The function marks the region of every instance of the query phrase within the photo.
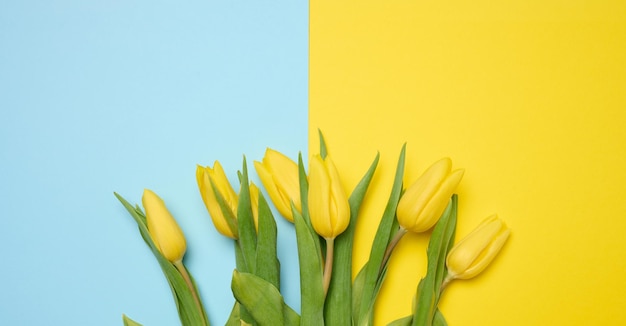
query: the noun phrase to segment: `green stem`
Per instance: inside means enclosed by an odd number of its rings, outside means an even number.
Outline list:
[[[379,270],[379,274],[381,273],[383,269],[390,257],[393,250],[400,240],[407,232],[407,230],[401,227],[400,226],[394,237],[390,242],[388,245],[384,254],[382,262]]]
[[[181,260],[180,260],[173,263],[176,268],[181,274],[192,294],[198,310],[203,318],[203,325],[207,326],[206,321],[206,317],[201,303],[195,287],[192,282],[189,274],[187,270]]]
[[[452,274],[447,274],[442,283],[439,290],[439,294],[441,295],[441,294],[447,285],[453,280],[454,280],[454,276],[450,275]]]
[[[333,265],[334,247],[334,238],[325,238],[326,242],[326,255],[324,271],[323,278],[323,282],[324,294],[326,297],[330,283],[332,272]]]

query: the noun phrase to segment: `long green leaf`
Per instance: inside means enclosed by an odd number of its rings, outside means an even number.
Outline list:
[[[323,280],[322,259],[320,250],[314,240],[318,237],[307,224],[294,207],[293,210],[297,241],[300,273],[301,301],[301,326],[320,326],[324,325],[324,299]]]
[[[143,326],[140,323],[136,322],[125,315],[123,315],[123,322],[124,326]]]
[[[239,247],[238,257],[237,266],[238,270],[242,272],[256,273],[256,265],[257,237],[252,214],[251,204],[249,190],[249,184],[246,159],[244,155],[242,166],[242,170],[238,174],[240,182],[240,190],[238,198],[237,216],[238,232],[238,239],[236,243]],[[251,312],[245,307],[240,307],[240,319],[245,322],[251,325],[256,325],[253,319]]]
[[[433,321],[433,326],[446,326],[448,325],[440,310],[436,309]]]
[[[361,297],[361,303],[358,309],[354,314],[357,321],[356,325],[371,325],[373,307],[378,291],[381,286],[381,272],[385,267],[383,264],[384,254],[394,232],[394,226],[396,209],[402,190],[402,181],[404,172],[406,144],[402,148],[397,166],[391,193],[380,223],[372,245],[369,259],[366,267],[362,292],[352,295]]]
[[[437,223],[432,233],[427,252],[428,260],[427,275],[419,282],[416,298],[413,317],[413,326],[432,326],[440,295],[440,289],[443,278],[446,272],[445,261],[447,254],[451,248],[452,240],[455,234],[456,226],[458,201],[457,195],[453,195],[448,206]]]
[[[333,326],[351,325],[352,319],[352,254],[354,234],[359,210],[375,171],[379,160],[379,154],[377,154],[374,160],[365,174],[353,191],[349,199],[350,211],[350,222],[348,228],[340,235],[335,240],[335,253],[332,277],[326,299],[325,306],[325,317],[326,325]],[[321,143],[323,143],[323,139],[320,132]]]
[[[269,206],[262,193],[259,193],[258,222],[257,251],[256,249],[256,275],[273,284],[276,288],[280,289],[280,263],[277,256],[277,230],[276,223]]]
[[[299,326],[300,324],[300,315],[297,314],[292,308],[285,304],[283,305],[283,309],[284,325],[287,326]]]
[[[248,175],[246,160],[244,156],[241,177],[241,184],[240,188],[237,212],[237,220],[239,231],[239,236],[238,243],[240,244],[244,260],[247,268],[244,272],[249,272],[255,274],[256,268],[257,237],[253,219],[250,199]]]
[[[352,321],[351,325],[358,325],[359,316],[355,313],[359,311],[361,304],[363,289],[365,282],[366,273],[367,267],[367,262],[365,264],[358,273],[353,282],[352,287],[352,299],[351,308],[353,313],[351,317]]]
[[[240,311],[240,306],[239,302],[235,301],[235,303],[227,321],[224,326],[241,326]]]
[[[308,206],[308,181],[303,160],[301,152],[298,156],[299,185],[300,187],[301,205],[301,211],[300,213],[307,225],[312,229],[312,226],[310,220]],[[316,241],[319,247],[320,240],[318,236]]]
[[[327,146],[323,135],[320,129],[318,129],[318,133],[320,142],[320,156],[323,158],[321,159],[325,159],[328,153]]]
[[[386,325],[388,326],[409,326],[411,325],[413,316],[411,315],[393,321],[390,323]]]

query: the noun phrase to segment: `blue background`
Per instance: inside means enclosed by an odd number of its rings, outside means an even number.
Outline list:
[[[106,1],[0,1],[0,248],[1,258],[0,325],[121,325],[122,312],[145,325],[179,325],[174,302],[160,268],[139,235],[135,223],[113,196],[114,191],[139,204],[144,187],[160,193],[186,234],[189,249],[185,261],[198,283],[213,325],[223,325],[233,304],[229,281],[234,265],[232,241],[217,234],[200,198],[195,179],[196,164],[209,165],[220,159],[233,183],[244,153],[250,162],[261,159],[267,145],[295,158],[307,145],[308,2],[300,1]],[[299,311],[297,263],[292,225],[277,216],[285,301]]]

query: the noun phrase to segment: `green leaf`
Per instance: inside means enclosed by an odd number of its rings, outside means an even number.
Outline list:
[[[123,315],[123,322],[124,326],[142,326],[141,324],[136,322],[125,315]]]
[[[325,303],[325,317],[326,325],[332,326],[337,325],[337,326],[350,325],[352,321],[352,254],[354,234],[359,210],[375,171],[379,160],[379,154],[377,154],[373,162],[359,183],[353,191],[349,199],[350,211],[350,222],[348,228],[340,235],[335,240],[335,250],[333,270],[332,276]],[[323,141],[320,131],[320,141]]]
[[[134,207],[118,194],[114,193],[118,199],[136,221],[141,235],[157,260],[167,280],[173,295],[178,311],[181,322],[183,326],[188,326],[209,325],[208,318],[202,306],[198,307],[196,303],[192,289],[189,288],[179,270],[163,256],[152,241],[149,234],[146,223],[146,218],[138,206]],[[194,292],[198,293],[197,288],[190,274]]]
[[[256,275],[273,284],[276,288],[280,288],[280,263],[277,256],[277,230],[276,223],[269,206],[262,193],[259,193],[258,222],[257,250],[256,253]]]
[[[352,287],[352,303],[351,308],[353,313],[351,317],[352,319],[352,325],[358,325],[359,316],[355,313],[359,311],[361,304],[363,288],[365,283],[365,279],[367,267],[367,263],[366,263],[358,273],[353,282]]]
[[[448,206],[437,223],[432,233],[427,251],[428,261],[427,274],[420,282],[418,286],[414,311],[413,326],[428,326],[433,325],[441,292],[440,290],[446,271],[445,261],[447,255],[451,248],[456,228],[458,199],[457,195],[453,195]]]
[[[275,286],[259,277],[249,273],[241,273],[236,270],[234,270],[231,287],[235,297],[246,309],[252,316],[254,320],[261,326],[268,325],[268,326],[281,325],[285,325],[283,315],[285,308],[284,300],[279,291]]]
[[[446,326],[448,325],[440,310],[436,309],[433,321],[433,326]]]
[[[236,301],[230,314],[225,326],[241,326],[240,313],[240,306],[239,302]]]
[[[298,158],[299,181],[301,201],[301,215],[308,226],[312,229],[312,227],[309,216],[308,203],[308,181],[301,153],[299,153]],[[319,236],[317,242],[319,245]]]
[[[221,211],[228,226],[234,235],[239,235],[238,224],[236,223],[237,219],[234,215],[229,205],[226,201],[223,196],[220,192],[217,186],[211,178],[209,178],[210,185],[213,192],[215,196]]]
[[[324,299],[323,280],[322,259],[319,246],[316,245],[315,240],[319,238],[312,230],[292,205],[298,250],[300,273],[301,301],[301,326],[319,326],[324,325]]]
[[[379,290],[382,284],[382,271],[386,268],[383,264],[384,255],[387,247],[393,235],[397,231],[395,217],[396,209],[402,190],[402,182],[404,170],[406,146],[406,143],[402,148],[397,166],[391,193],[380,223],[372,245],[369,259],[367,264],[361,293],[355,293],[353,297],[357,296],[361,297],[361,303],[357,311],[353,312],[357,321],[356,325],[367,325],[371,324],[373,306]]]
[[[409,326],[411,325],[413,316],[411,315],[393,321],[390,323],[386,325],[388,326]]]
[[[322,133],[320,129],[318,129],[318,133],[320,141],[320,156],[323,158],[321,159],[325,159],[328,153],[326,143]]]
[[[241,272],[247,272],[247,265],[242,251],[242,247],[239,240],[235,240],[235,254],[237,270]],[[254,324],[251,315],[249,314],[244,306],[239,305],[239,308],[237,312],[237,322],[236,326],[238,326],[241,324],[241,320],[243,320],[250,324]]]
[[[285,324],[283,325],[288,326],[299,326],[300,324],[300,315],[297,314],[292,308],[285,304],[283,306],[283,315]]]
[[[257,235],[256,232],[253,219],[250,199],[248,173],[247,170],[247,164],[244,156],[241,177],[241,184],[237,212],[237,219],[239,231],[239,236],[238,243],[241,247],[243,258],[246,264],[246,269],[241,271],[255,274],[256,268]]]

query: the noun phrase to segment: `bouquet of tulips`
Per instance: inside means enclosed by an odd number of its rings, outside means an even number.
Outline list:
[[[427,273],[418,285],[411,314],[388,325],[448,325],[438,307],[439,298],[451,280],[472,278],[482,271],[498,253],[508,238],[510,231],[495,215],[488,218],[458,243],[454,244],[457,216],[457,197],[454,193],[465,171],[459,169],[452,171],[450,159],[444,158],[431,165],[416,182],[404,190],[402,182],[405,162],[405,146],[401,150],[391,192],[372,244],[369,259],[353,280],[352,275],[352,250],[354,234],[359,210],[378,164],[378,154],[352,193],[347,195],[340,181],[340,177],[320,132],[320,152],[311,157],[307,175],[301,154],[297,163],[277,151],[268,149],[262,161],[255,161],[254,166],[272,203],[280,214],[295,225],[300,273],[301,306],[298,312],[284,302],[280,289],[280,265],[276,249],[277,229],[271,207],[258,187],[249,181],[247,164],[244,156],[242,171],[238,171],[239,193],[235,192],[218,161],[211,167],[198,166],[196,175],[201,196],[217,231],[234,240],[236,260],[231,286],[234,297],[234,304],[226,325],[338,325],[372,325],[376,299],[385,279],[389,259],[397,243],[408,232],[424,232],[432,229],[427,254]],[[115,194],[138,224],[140,233],[158,261],[171,288],[182,325],[189,326],[211,325],[193,278],[185,267],[183,260],[186,249],[185,237],[164,203],[154,192],[145,189],[142,200],[144,211]],[[124,325],[140,325],[127,317],[123,316]]]

